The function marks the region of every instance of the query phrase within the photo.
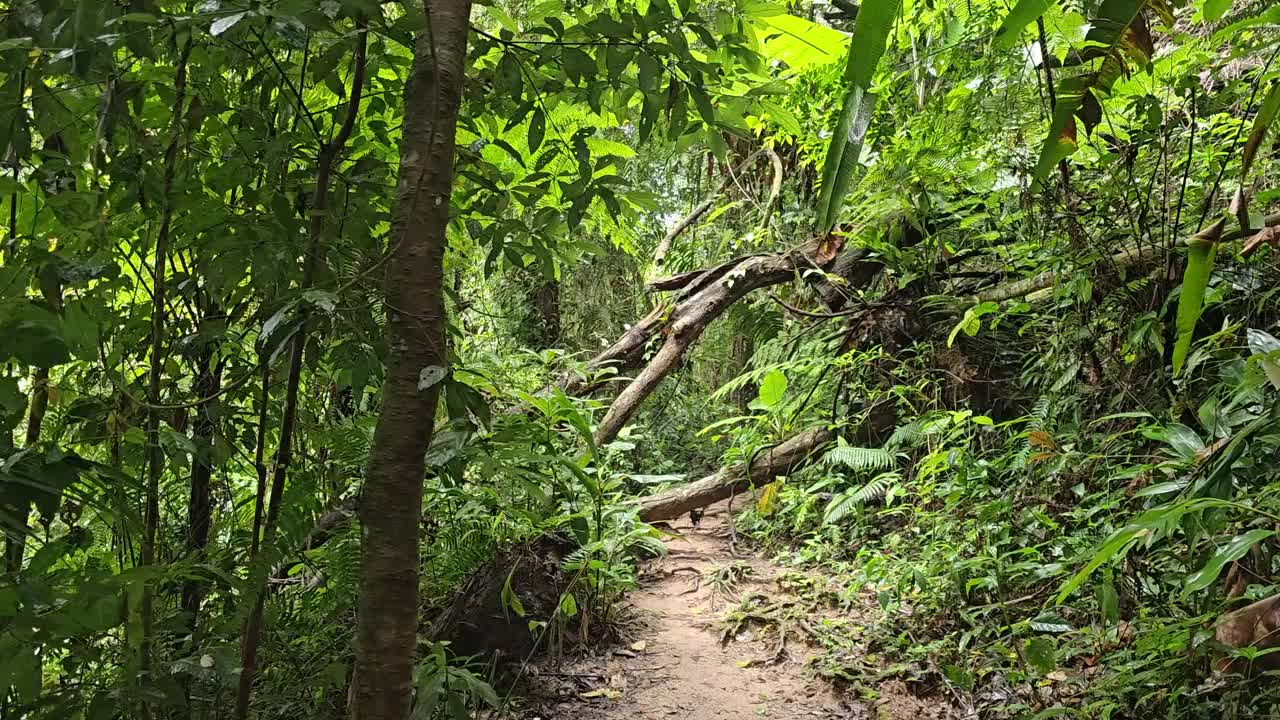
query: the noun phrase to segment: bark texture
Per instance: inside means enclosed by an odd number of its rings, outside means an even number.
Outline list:
[[[552,280],[542,282],[537,289],[534,298],[537,309],[539,324],[537,329],[536,346],[542,349],[548,349],[556,347],[560,344],[562,330],[560,296],[560,282]]]
[[[641,518],[648,522],[672,519],[692,510],[723,500],[752,487],[765,485],[778,477],[798,471],[818,459],[825,448],[836,436],[835,431],[824,428],[814,428],[795,435],[778,445],[753,457],[750,462],[730,466],[702,479],[641,500]],[[881,400],[870,407],[866,418],[853,433],[853,441],[860,446],[882,443],[884,436],[894,425],[898,416],[892,402]]]
[[[445,334],[443,262],[452,183],[456,124],[463,83],[471,0],[436,0],[425,4],[429,29],[418,35],[406,93],[398,188],[390,241],[392,249],[385,286],[390,351],[382,402],[359,512],[363,530],[361,577],[352,715],[358,720],[403,720],[410,711],[418,620],[419,529],[425,452],[430,442],[439,392],[448,361]]]
[[[809,268],[823,268],[830,265],[840,250],[839,241],[834,239],[816,239],[786,253],[750,257],[721,272],[721,266],[692,281],[682,293],[683,299],[678,302],[660,328],[665,339],[660,349],[641,371],[615,399],[599,426],[595,438],[597,444],[602,445],[612,441],[633,416],[641,404],[678,365],[687,351],[697,340],[708,325],[732,304],[754,290],[786,282]],[[643,351],[644,343],[640,343],[638,350]],[[655,316],[651,315],[637,327]],[[634,328],[624,338],[633,334]]]
[[[188,556],[194,559],[202,558],[207,545],[211,518],[211,495],[210,488],[213,471],[211,451],[217,426],[215,417],[216,399],[211,399],[196,407],[196,419],[192,432],[192,439],[197,449],[192,464],[188,503],[188,530],[185,543]],[[199,374],[194,389],[197,398],[213,398],[220,391],[222,382],[222,367],[213,357],[215,343],[207,343],[201,350],[197,361]],[[197,578],[190,578],[183,582],[181,606],[187,617],[188,631],[193,637],[198,628],[198,616],[204,593],[204,581]]]
[[[1225,647],[1236,649],[1253,647],[1263,651],[1280,646],[1280,595],[1274,595],[1228,613],[1219,620],[1215,629],[1215,639]],[[1229,657],[1221,657],[1215,663],[1215,668],[1221,672],[1245,670],[1249,661]],[[1271,670],[1279,666],[1275,654],[1268,654],[1258,659],[1259,669]]]
[[[641,500],[641,518],[648,522],[673,519],[692,510],[712,504],[755,486],[767,484],[777,477],[799,470],[814,460],[835,436],[834,432],[825,428],[816,428],[798,434],[769,450],[758,454],[751,462],[730,466],[700,480]]]

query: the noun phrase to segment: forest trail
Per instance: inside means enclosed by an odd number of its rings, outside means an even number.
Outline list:
[[[643,566],[639,588],[628,595],[625,641],[594,657],[577,659],[542,671],[536,681],[544,702],[525,718],[602,720],[686,718],[690,720],[734,720],[762,717],[790,720],[840,718],[922,719],[930,716],[910,694],[885,693],[871,706],[838,692],[804,668],[814,650],[798,641],[793,631],[785,643],[778,640],[777,628],[755,623],[744,624],[722,642],[725,616],[752,592],[772,601],[789,599],[777,580],[789,573],[739,545],[735,554],[726,502],[708,508],[696,527],[687,516],[672,524],[667,555]]]

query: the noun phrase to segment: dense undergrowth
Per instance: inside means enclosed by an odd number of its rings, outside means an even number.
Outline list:
[[[1275,531],[1280,416],[1258,328],[1275,323],[1270,281],[1254,276],[1255,285],[1234,287],[1224,278],[1216,311],[1229,320],[1193,352],[1187,378],[1175,383],[1160,379],[1161,347],[1134,345],[1129,355],[1110,355],[1097,382],[1080,382],[1079,365],[1093,361],[1087,345],[1065,343],[1045,317],[1077,318],[1078,301],[1063,291],[1039,313],[1004,316],[996,329],[958,344],[969,364],[997,364],[989,355],[1015,348],[1024,360],[978,382],[1001,384],[997,407],[960,383],[954,372],[916,371],[917,384],[893,386],[902,421],[878,448],[838,447],[828,451],[819,465],[764,490],[741,526],[788,564],[832,575],[843,600],[877,604],[866,628],[830,627],[816,638],[829,651],[815,662],[819,673],[872,691],[883,677],[901,675],[934,692],[947,684],[986,716],[1052,716],[1065,707],[1089,717],[1133,717],[1133,707],[1161,717],[1251,717],[1277,702],[1265,679],[1266,651],[1226,649],[1214,639],[1214,627],[1228,609],[1275,594],[1268,540]],[[1115,326],[1141,327],[1143,312],[1081,320],[1074,333],[1084,340]],[[1113,307],[1130,307],[1151,296],[1146,284],[1114,290]],[[1225,657],[1239,659],[1225,676],[1211,672]],[[1103,380],[1128,375],[1124,384]]]

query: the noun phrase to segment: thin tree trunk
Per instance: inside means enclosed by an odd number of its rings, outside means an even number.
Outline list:
[[[766,150],[761,149],[754,152],[735,167],[725,173],[721,181],[711,193],[685,217],[675,224],[662,239],[656,248],[652,264],[655,269],[661,268],[676,239],[684,232],[695,224],[713,207],[719,196],[733,182],[734,178],[740,174]]]
[[[43,420],[47,412],[50,371],[45,367],[36,370],[33,377],[28,418],[23,447],[27,449],[35,448],[41,436]],[[30,531],[28,523],[32,505],[27,501],[17,520],[20,525],[14,534],[6,535],[5,556],[5,569],[7,573],[14,574],[21,572],[24,560],[26,538]]]
[[[560,282],[553,280],[543,282],[538,288],[535,299],[540,324],[537,341],[540,349],[548,349],[553,348],[560,344],[562,331],[560,297]]]
[[[334,164],[354,130],[363,91],[367,42],[367,26],[362,19],[357,21],[352,62],[352,85],[343,123],[332,140],[322,145],[317,157],[316,183],[311,202],[308,241],[304,257],[300,289],[304,291],[313,287],[320,259],[321,243],[329,202],[329,192]],[[271,481],[269,501],[266,507],[261,540],[253,539],[255,546],[273,540],[281,508],[288,470],[291,460],[304,351],[308,335],[309,311],[304,304],[301,310],[300,327],[292,339],[280,433]],[[254,591],[254,605],[246,622],[241,648],[242,662],[237,694],[236,719],[243,720],[248,715],[263,621],[266,573]]]
[[[425,451],[430,442],[439,392],[448,363],[446,350],[443,264],[450,207],[457,116],[464,80],[471,0],[436,0],[425,4],[429,29],[418,36],[406,92],[398,190],[390,240],[392,252],[385,283],[390,354],[378,420],[359,512],[363,530],[360,592],[357,629],[357,663],[353,681],[352,716],[358,720],[403,720],[410,711],[418,620],[419,532]]]
[[[159,497],[163,455],[159,440],[161,387],[164,371],[164,346],[166,282],[166,268],[173,213],[172,192],[182,134],[182,118],[184,110],[188,60],[192,46],[189,37],[180,53],[175,75],[175,101],[170,138],[164,160],[162,195],[162,215],[154,252],[155,256],[152,278],[152,294],[153,298],[148,389],[148,408],[146,422],[147,471],[144,514],[144,530],[139,561],[144,566],[155,564],[155,548],[159,522]],[[154,620],[152,587],[147,583],[142,590],[139,612],[141,622],[137,664],[139,675],[134,681],[142,682],[142,675],[150,671]],[[151,704],[144,701],[142,705],[144,718],[152,715]]]
[[[211,450],[217,426],[212,412],[217,400],[211,399],[194,409],[197,415],[192,434],[192,440],[197,449],[192,465],[188,505],[188,531],[186,539],[187,558],[194,560],[202,558],[207,545],[211,518],[211,502],[210,483],[213,472]],[[198,377],[193,390],[197,399],[212,398],[220,391],[222,378],[221,365],[214,357],[215,344],[209,343],[201,349],[197,364]],[[204,593],[204,582],[194,577],[183,582],[181,607],[187,618],[187,629],[194,639],[199,626],[198,617]]]
[[[736,374],[744,373],[747,369],[754,352],[754,339],[750,332],[739,330],[740,334],[736,335],[732,341],[733,367]],[[749,382],[744,384],[733,392],[732,396],[737,407],[744,413],[748,410],[748,405],[757,394],[758,390],[755,384]]]

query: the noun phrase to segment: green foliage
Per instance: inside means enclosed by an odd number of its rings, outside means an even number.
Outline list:
[[[1055,4],[1054,0],[1019,0],[1015,6],[1005,16],[995,34],[993,42],[993,48],[999,51],[1007,51],[1012,48],[1019,38],[1024,29],[1039,18],[1051,7]]]
[[[1221,235],[1222,221],[1188,240],[1187,261],[1177,312],[1176,328],[1177,336],[1173,350],[1173,371],[1176,376],[1181,373],[1205,302],[1205,296],[1217,251],[1217,239]]]
[[[425,628],[494,559],[552,544],[570,584],[542,608],[508,582],[499,600],[558,650],[593,638],[637,582],[636,561],[663,552],[662,535],[639,519],[634,497],[747,461],[807,428],[830,428],[842,438],[773,482],[741,520],[750,536],[831,579],[837,600],[822,617],[857,616],[859,629],[826,621],[815,669],[868,690],[899,674],[984,716],[1264,716],[1280,703],[1269,684],[1208,681],[1215,650],[1207,629],[1225,607],[1273,596],[1280,372],[1274,231],[1261,223],[1277,211],[1275,27],[1280,7],[1209,0],[1185,10],[1173,3],[1115,0],[1083,4],[868,0],[851,26],[823,2],[502,2],[476,4],[467,55],[443,271],[450,362],[407,371],[443,396],[430,448],[421,509],[421,619]],[[383,292],[405,114],[407,67],[426,22],[417,3],[21,2],[0,11],[0,127],[8,140],[0,192],[0,514],[9,556],[0,584],[0,703],[13,718],[227,717],[242,669],[239,643],[252,598],[265,586],[266,619],[251,716],[342,718],[351,678],[362,534],[356,509],[389,371]],[[616,441],[598,446],[592,432],[611,398],[683,325],[665,325],[615,368],[586,362],[648,316],[661,319],[688,295],[645,291],[648,257],[669,226],[721,185],[712,210],[672,251],[669,271],[683,273],[795,249],[838,226],[847,264],[798,261],[714,319]],[[501,706],[480,667],[433,643],[418,668],[414,718],[463,717]],[[258,485],[276,466],[291,340],[306,333],[289,479],[277,506]],[[315,207],[316,159],[342,125],[359,34],[367,34],[366,84],[349,139],[336,157],[327,211]],[[1235,217],[1190,240],[1176,308],[1166,251],[1206,218]],[[278,532],[257,537],[257,507],[279,512]],[[1047,47],[1013,52],[1041,17]],[[153,449],[161,452],[158,488],[142,481]],[[725,593],[743,579],[740,567],[713,573]],[[576,377],[602,381],[591,394],[564,391]],[[154,624],[142,622],[142,591],[154,598]],[[140,563],[140,545],[153,535],[156,563]],[[152,315],[158,275],[169,300]],[[1069,158],[1060,189],[1044,182]],[[306,248],[311,225],[319,227],[320,253]],[[1050,108],[1043,62],[1057,81]]]
[[[861,5],[849,48],[844,75],[846,89],[838,120],[834,126],[823,166],[817,212],[817,222],[821,230],[828,231],[835,226],[852,184],[862,150],[863,140],[868,129],[877,97],[871,92],[872,80],[884,51],[885,44],[899,9],[899,0],[870,0]]]

